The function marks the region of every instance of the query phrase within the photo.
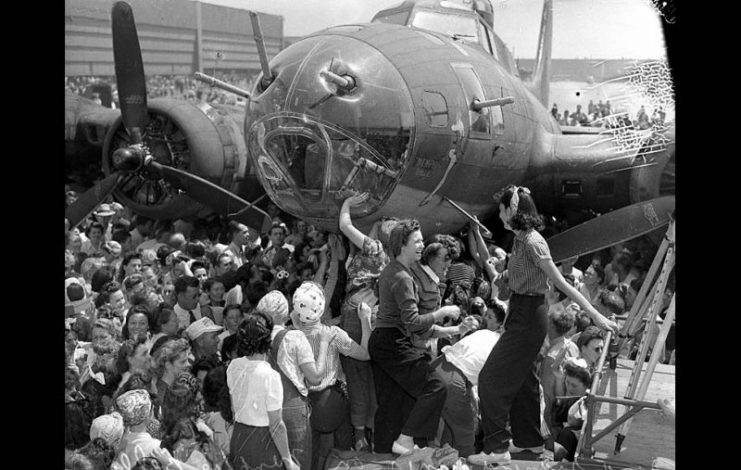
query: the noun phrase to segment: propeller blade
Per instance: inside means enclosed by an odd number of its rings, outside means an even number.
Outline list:
[[[124,126],[134,138],[134,144],[141,143],[141,133],[148,123],[146,81],[138,36],[132,10],[129,4],[119,1],[113,5],[111,16],[112,20],[112,33],[115,70],[121,113]]]
[[[574,256],[579,256],[597,251],[648,233],[665,226],[670,222],[675,206],[675,196],[666,196],[633,204],[592,219],[553,236],[547,240],[554,263],[558,263]]]
[[[223,188],[200,177],[179,169],[163,165],[153,161],[149,166],[157,171],[165,178],[177,187],[183,190],[192,199],[203,203],[216,212],[223,215],[238,213],[234,218],[240,222],[252,228],[261,230],[260,234],[265,233],[271,224],[271,217],[263,210],[253,205],[245,210],[251,203]]]
[[[105,199],[114,191],[117,186],[119,181],[120,173],[114,172],[96,184],[78,197],[74,203],[66,209],[65,216],[69,222],[71,228],[75,227],[82,221]]]

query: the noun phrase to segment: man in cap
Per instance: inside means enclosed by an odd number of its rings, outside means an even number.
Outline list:
[[[194,357],[196,361],[202,358],[215,357],[220,362],[218,355],[218,346],[219,340],[218,335],[223,329],[223,327],[215,324],[210,318],[204,317],[190,324],[185,330],[186,337],[190,340]]]
[[[109,203],[104,203],[99,206],[97,210],[93,212],[96,221],[100,223],[104,228],[104,239],[109,240],[111,235],[112,219],[116,212]]]

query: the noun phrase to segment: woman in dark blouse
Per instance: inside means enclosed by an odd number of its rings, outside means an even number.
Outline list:
[[[379,305],[375,328],[370,338],[368,347],[371,358],[378,406],[375,417],[375,452],[404,454],[414,450],[414,438],[423,441],[433,437],[436,433],[446,394],[445,385],[433,370],[429,368],[430,354],[414,346],[411,334],[423,334],[432,328],[435,322],[448,317],[457,319],[461,312],[457,306],[445,306],[427,314],[420,315],[418,290],[409,267],[421,258],[424,247],[423,239],[417,220],[403,220],[398,223],[391,232],[389,239],[389,253],[393,260],[383,270],[378,279]],[[397,416],[407,416],[399,433],[399,428],[388,424],[399,421]],[[415,398],[415,402],[407,401],[400,403],[399,397],[406,393]]]

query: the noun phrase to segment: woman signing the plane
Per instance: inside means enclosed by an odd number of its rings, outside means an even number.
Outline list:
[[[507,270],[504,274],[508,279],[508,286],[512,293],[504,333],[491,352],[479,375],[479,392],[484,436],[482,453],[469,456],[468,461],[475,465],[510,463],[510,450],[518,452],[525,449],[537,454],[543,452],[543,438],[540,431],[540,405],[539,380],[536,371],[535,361],[547,333],[548,321],[544,294],[548,290],[547,281],[550,281],[589,314],[595,325],[603,329],[617,330],[617,325],[603,316],[574,288],[566,282],[551,257],[547,243],[538,231],[543,224],[529,190],[523,187],[509,186],[493,198],[499,201],[499,214],[505,228],[514,232],[515,236]],[[509,418],[512,434],[505,429]]]

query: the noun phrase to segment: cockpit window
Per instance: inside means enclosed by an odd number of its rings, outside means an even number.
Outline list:
[[[415,13],[411,26],[434,31],[472,43],[479,43],[479,39],[476,20],[474,18],[447,13],[444,14],[430,11],[420,10]]]
[[[302,211],[304,203],[329,202],[335,199],[335,195],[349,189],[358,192],[369,192],[376,201],[383,200],[394,187],[406,157],[409,135],[369,135],[365,141],[327,122],[322,122],[308,116],[289,112],[283,112],[264,117],[255,122],[248,135],[248,144],[252,155],[256,155],[259,173],[267,184],[266,190],[294,211]],[[317,216],[333,216],[332,204],[326,204],[326,214],[313,214]],[[384,154],[388,156],[400,155],[398,158],[385,158]]]

